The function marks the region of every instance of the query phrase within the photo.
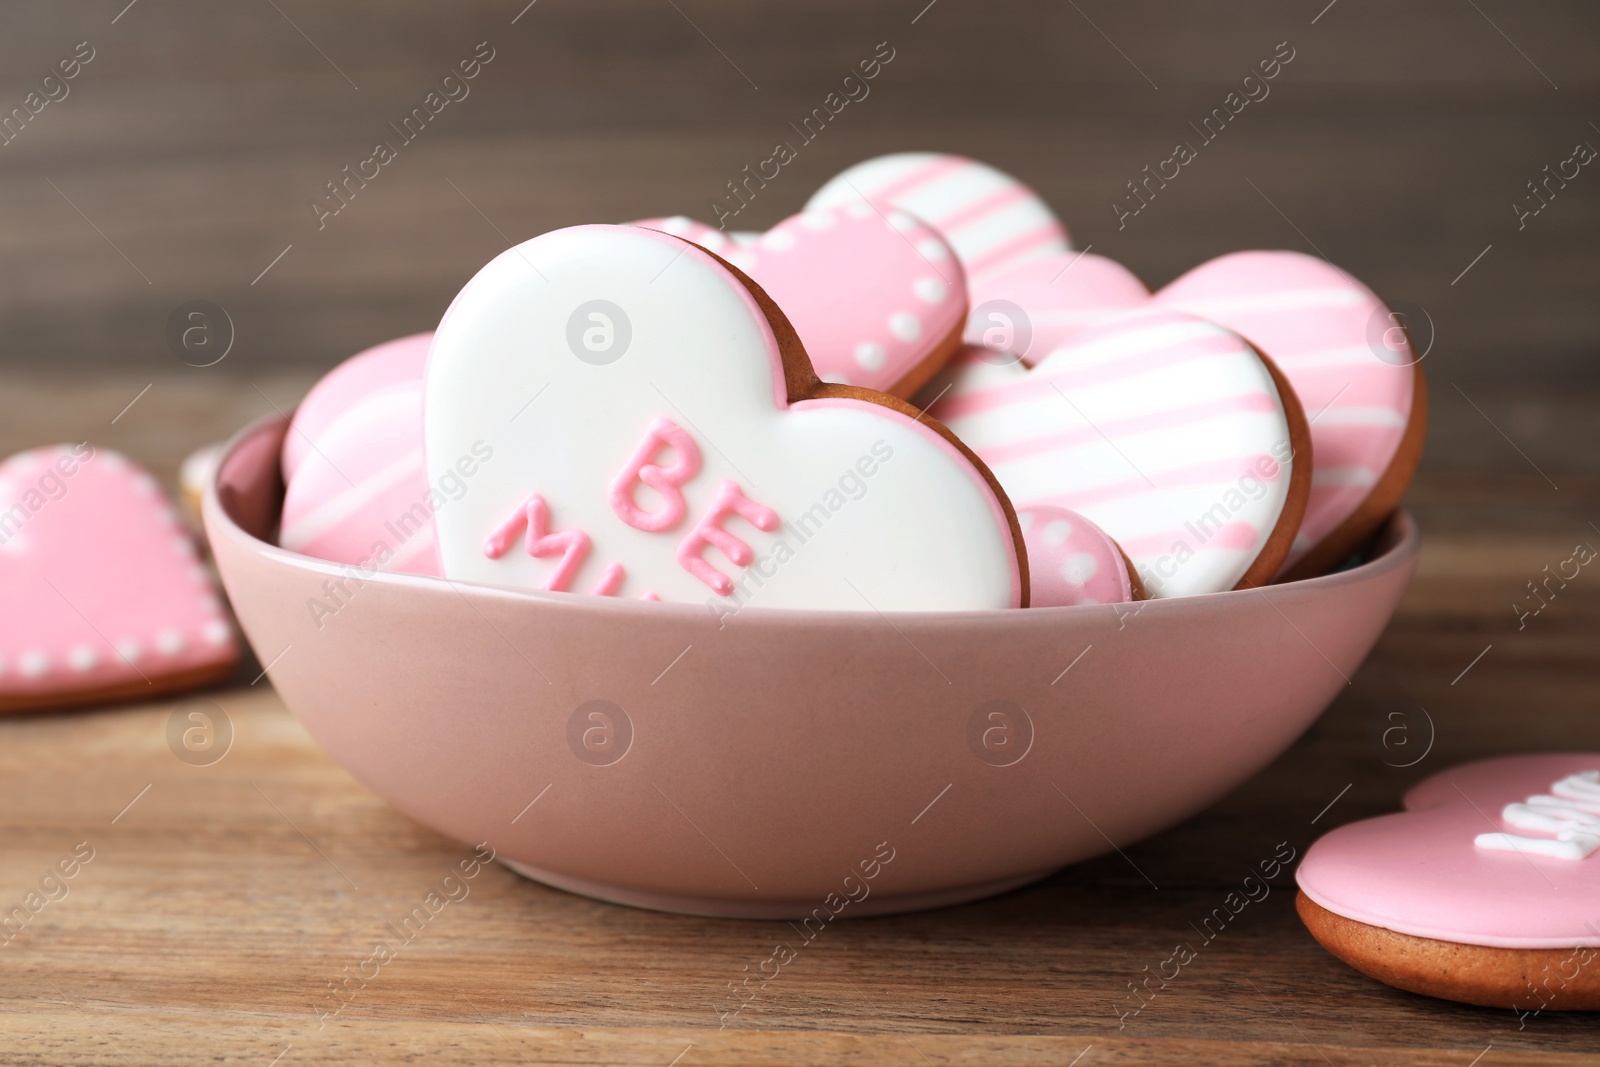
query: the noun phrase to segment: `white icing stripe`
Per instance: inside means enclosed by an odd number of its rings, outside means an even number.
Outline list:
[[[1237,314],[1243,312],[1275,312],[1294,311],[1318,308],[1335,308],[1359,305],[1367,299],[1363,293],[1351,288],[1293,290],[1285,292],[1191,298],[1183,301],[1184,309],[1201,316]]]
[[[951,241],[969,249],[969,258],[976,261],[1026,235],[1038,230],[1051,228],[1055,221],[1038,203],[1030,198],[1011,201],[982,214],[962,222],[946,231]]]
[[[1070,347],[1074,367],[1079,369],[1105,363],[1128,359],[1188,342],[1211,338],[1217,334],[1217,329],[1209,323],[1191,322],[1168,323]]]
[[[1546,856],[1552,858],[1576,861],[1586,859],[1600,848],[1600,837],[1586,834],[1574,834],[1560,839],[1533,838],[1503,833],[1484,833],[1475,838],[1475,846],[1492,851],[1505,851]]]
[[[337,495],[282,532],[280,543],[283,547],[298,551],[329,530],[359,511],[389,488],[421,470],[423,461],[421,450],[416,449],[387,465],[346,491]]]
[[[1353,364],[1363,364],[1380,359],[1379,354],[1369,345],[1359,344],[1297,352],[1271,352],[1272,357],[1282,368],[1299,370],[1318,367],[1345,366]]]
[[[1600,849],[1600,771],[1591,770],[1567,776],[1552,785],[1550,795],[1533,795],[1526,802],[1507,804],[1501,814],[1502,821],[1514,829],[1554,835],[1550,837],[1532,837],[1504,832],[1480,834],[1475,839],[1475,845],[1486,850],[1528,853],[1566,860],[1584,860]]]

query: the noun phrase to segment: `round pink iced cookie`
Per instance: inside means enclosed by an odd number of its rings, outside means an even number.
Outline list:
[[[283,548],[370,572],[378,570],[439,575],[434,549],[433,509],[449,492],[431,495],[423,461],[422,386],[421,379],[388,385],[356,401],[321,430],[316,449],[305,456],[287,484],[279,542]]]
[[[1363,284],[1320,258],[1289,251],[1246,251],[1220,257],[1190,271],[1155,294],[1155,302],[1211,319],[1245,336],[1275,362],[1298,394],[1310,423],[1314,470],[1311,492],[1302,525],[1283,569],[1287,572],[1321,545],[1319,564],[1330,565],[1357,548],[1397,504],[1419,459],[1425,414],[1419,367],[1397,316]]]
[[[1600,899],[1600,753],[1518,756],[1474,762],[1433,775],[1406,793],[1403,812],[1355,822],[1330,832],[1311,845],[1296,874],[1300,889],[1321,908],[1361,923],[1415,936],[1469,945],[1519,949],[1563,948],[1600,943],[1595,927]]]
[[[345,360],[318,381],[298,406],[283,445],[282,467],[286,481],[291,479],[330,424],[359,400],[388,386],[404,382],[421,382],[433,334],[419,333],[390,341],[365,350]]]
[[[1134,600],[1134,590],[1124,557],[1114,542],[1091,521],[1065,508],[1039,505],[1017,509],[1017,518],[1022,531],[1030,567],[1030,607],[1048,607],[1118,603]]]
[[[237,642],[214,583],[173,506],[152,477],[118,453],[85,445],[39,448],[0,462],[0,614],[0,711],[105,698],[150,696],[224,675],[238,656]]]
[[[901,210],[881,210],[860,200],[845,206],[812,211],[786,219],[750,244],[742,244],[707,225],[683,218],[652,220],[637,223],[693,241],[746,273],[777,303],[796,330],[819,377],[832,383],[863,386],[907,397],[937,371],[961,343],[958,334],[967,305],[966,279],[952,249],[938,233]]]
[[[1071,250],[1065,228],[1035,191],[1013,177],[989,165],[962,156],[927,152],[908,152],[880,156],[852,166],[822,186],[807,203],[807,210],[844,206],[865,199],[904,210],[929,223],[946,237],[954,248],[969,277],[975,279],[1028,259]]]
[[[1128,269],[1106,257],[1085,252],[1056,254],[1024,261],[986,275],[970,285],[971,308],[964,338],[967,344],[988,349],[998,358],[1010,353],[1031,366],[1085,330],[1123,311],[1149,303],[1150,293],[1142,281]]]

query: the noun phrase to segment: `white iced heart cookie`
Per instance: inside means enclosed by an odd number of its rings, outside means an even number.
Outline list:
[[[853,165],[822,186],[807,203],[807,210],[846,206],[864,199],[905,211],[933,226],[951,243],[969,278],[975,281],[989,273],[1032,258],[1071,250],[1065,228],[1034,190],[1011,176],[987,164],[961,156],[927,152],[906,152],[881,156]]]
[[[425,455],[430,477],[450,466],[476,440],[490,440],[500,460],[480,472],[466,495],[434,516],[444,576],[507,586],[709,604],[719,614],[745,606],[881,611],[997,609],[1026,604],[1026,562],[1014,513],[988,471],[944,429],[906,404],[866,390],[819,382],[790,324],[761,290],[702,248],[665,234],[627,226],[585,226],[550,232],[505,252],[482,269],[457,296],[437,330],[425,380]]]
[[[924,396],[939,398],[930,410],[986,461],[1019,509],[1053,504],[1078,512],[1103,529],[1133,561],[1148,596],[1165,597],[1210,593],[1269,581],[1288,551],[1309,494],[1311,452],[1305,417],[1289,385],[1253,347],[1223,327],[1181,312],[1148,307],[1130,312],[1083,332],[1030,368],[1019,362],[995,363],[987,349],[970,349],[924,389]]]

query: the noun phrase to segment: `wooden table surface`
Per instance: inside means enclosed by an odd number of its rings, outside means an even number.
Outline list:
[[[1426,534],[1421,571],[1384,638],[1334,706],[1291,751],[1234,795],[1178,828],[997,899],[928,913],[851,921],[830,931],[723,1029],[729,987],[792,933],[785,924],[669,916],[593,902],[490,868],[332,1018],[328,986],[469,851],[388,808],[320,752],[249,663],[231,685],[208,694],[233,723],[233,748],[211,767],[187,766],[167,747],[166,725],[180,701],[0,721],[0,907],[14,903],[80,841],[95,851],[69,889],[0,952],[0,1064],[377,1063],[1073,1063],[1358,1063],[1499,1064],[1564,1061],[1559,1054],[1600,1050],[1600,1022],[1592,1016],[1518,1016],[1419,998],[1372,983],[1327,955],[1298,924],[1287,875],[1135,1017],[1127,983],[1161,960],[1278,841],[1302,852],[1321,830],[1392,808],[1407,784],[1459,760],[1503,752],[1600,747],[1600,671],[1595,670],[1600,583],[1578,580],[1520,633],[1510,606],[1528,580],[1582,539],[1600,543],[1600,464],[1591,393],[1486,396],[1481,413],[1448,392],[1440,397],[1430,451],[1410,502]],[[139,457],[170,482],[185,450],[296,398],[310,379],[283,374],[255,379],[164,377],[114,427],[109,420],[141,384],[133,379],[0,375],[0,455],[38,441],[89,438]]]

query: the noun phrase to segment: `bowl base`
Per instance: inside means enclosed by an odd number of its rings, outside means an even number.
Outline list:
[[[819,901],[750,900],[669,895],[571,877],[500,857],[501,863],[520,875],[555,888],[602,901],[670,913],[708,917],[765,920],[801,919],[821,905]],[[1055,868],[999,880],[917,894],[872,896],[848,907],[848,917],[868,917],[957,905],[1004,893],[1050,876]]]

